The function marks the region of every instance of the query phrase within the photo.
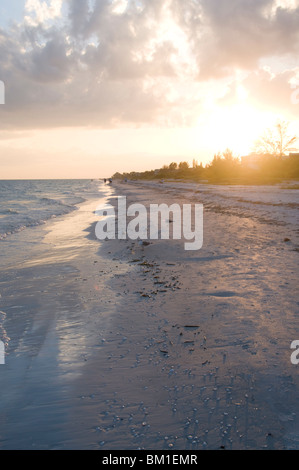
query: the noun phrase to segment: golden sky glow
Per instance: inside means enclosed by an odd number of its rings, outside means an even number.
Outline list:
[[[238,155],[247,154],[260,134],[279,118],[291,121],[294,132],[299,132],[298,104],[291,99],[299,84],[299,0],[183,0],[54,0],[44,1],[34,0],[6,1],[1,5],[0,36],[0,78],[5,84],[5,104],[0,106],[1,129],[0,136],[0,178],[92,178],[110,175],[117,171],[143,170],[157,168],[172,161],[209,162],[215,153],[231,148]]]

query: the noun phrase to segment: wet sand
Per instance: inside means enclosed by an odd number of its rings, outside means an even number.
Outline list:
[[[183,241],[155,241],[144,249],[135,241],[123,240],[100,242],[94,236],[93,202],[80,213],[73,213],[52,225],[44,240],[48,255],[42,260],[12,269],[1,280],[2,309],[6,312],[5,329],[11,339],[5,365],[1,372],[3,383],[1,397],[0,448],[71,449],[166,449],[170,450],[225,449],[299,449],[298,368],[290,362],[290,343],[298,337],[298,231],[286,217],[285,210],[270,218],[275,209],[258,205],[253,214],[251,207],[241,210],[214,200],[214,192],[203,194],[188,186],[128,183],[114,185],[114,195],[126,195],[129,203],[173,203],[204,202],[204,245],[200,251],[184,251]],[[70,226],[74,238],[70,244]]]

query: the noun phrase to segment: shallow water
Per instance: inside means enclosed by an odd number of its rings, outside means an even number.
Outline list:
[[[92,235],[91,227],[97,219],[95,212],[97,206],[111,195],[112,189],[99,182],[45,182],[51,200],[74,190],[72,201],[76,203],[68,213],[52,218],[43,224],[17,231],[0,240],[0,340],[5,343],[5,364],[0,366],[0,448],[13,449],[50,448],[65,440],[63,427],[68,411],[69,387],[75,377],[79,377],[89,349],[94,342],[97,330],[90,327],[94,315],[101,321],[102,311],[98,312],[93,292],[103,291],[107,279],[98,273],[101,260],[97,254],[100,244]],[[109,307],[109,296],[114,296],[106,290],[104,303]],[[45,183],[33,182],[31,187],[37,188]],[[23,205],[20,199],[19,206],[28,209],[28,204]],[[90,284],[84,281],[93,274]],[[31,185],[27,182],[23,184],[27,188]],[[54,190],[49,193],[49,186]],[[18,181],[17,186],[23,186]]]
[[[0,238],[5,238],[12,234],[23,230],[28,227],[32,227],[43,224],[50,219],[70,212],[76,209],[76,204],[82,203],[92,194],[98,191],[99,183],[88,180],[1,180],[0,185]]]

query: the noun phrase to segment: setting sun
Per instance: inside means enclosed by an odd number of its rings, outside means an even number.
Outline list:
[[[255,141],[259,136],[262,129],[273,124],[277,117],[269,113],[252,108],[249,103],[241,103],[225,108],[215,107],[208,117],[206,122],[201,125],[201,131],[204,136],[204,139],[207,146],[213,144],[216,152],[229,148],[238,156],[246,155],[251,152]],[[194,132],[198,134],[198,130]]]

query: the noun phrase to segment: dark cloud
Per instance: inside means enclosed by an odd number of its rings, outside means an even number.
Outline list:
[[[73,37],[77,37],[81,35],[83,36],[85,35],[86,27],[89,15],[89,0],[79,0],[81,1],[73,0],[69,0],[69,13],[70,27],[70,31]]]
[[[273,17],[266,17],[265,9],[274,3],[268,0],[254,1],[250,0],[204,0],[203,5],[209,21],[214,39],[211,44],[211,48],[199,54],[202,64],[201,70],[205,74],[214,76],[218,73],[227,75],[229,67],[236,67],[249,70],[257,67],[261,58],[287,54],[291,52],[298,53],[298,29],[295,25],[294,19],[299,19],[299,9],[293,11],[278,9]]]

